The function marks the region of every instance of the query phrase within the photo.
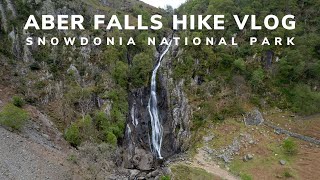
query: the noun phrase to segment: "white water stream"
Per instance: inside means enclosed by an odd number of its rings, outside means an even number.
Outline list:
[[[155,67],[152,74],[151,83],[151,90],[148,108],[150,116],[152,132],[151,134],[152,152],[156,153],[158,158],[162,160],[161,149],[163,133],[163,128],[160,121],[159,117],[159,113],[157,103],[156,83],[156,78],[157,72],[165,55],[168,51],[171,46],[172,42],[172,40],[170,40],[169,44],[161,55],[156,66]]]

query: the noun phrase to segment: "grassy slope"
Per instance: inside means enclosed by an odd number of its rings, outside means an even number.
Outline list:
[[[241,118],[237,119],[230,118],[221,123],[207,123],[195,133],[194,142],[197,142],[195,146],[190,150],[190,155],[192,156],[196,154],[199,147],[203,147],[205,144],[202,139],[203,136],[207,136],[212,134],[216,137],[206,145],[213,149],[219,149],[227,146],[232,143],[233,139],[244,133],[251,135],[257,144],[249,145],[251,144],[242,145],[239,155],[234,156],[234,160],[229,164],[227,164],[233,174],[238,175],[243,179],[276,179],[280,178],[303,179],[314,179],[320,175],[316,170],[318,161],[316,157],[320,156],[319,148],[316,146],[299,140],[293,139],[293,141],[298,145],[298,153],[295,155],[287,155],[282,147],[283,142],[287,137],[284,135],[276,135],[273,130],[265,126],[253,127],[245,127],[241,120]],[[301,122],[301,120],[291,121],[286,120],[290,117],[290,112],[281,112],[269,111],[265,117],[267,120],[271,120],[275,122],[279,122],[279,125],[289,130],[296,131],[302,134],[308,135],[308,132],[316,132],[318,127],[319,117],[315,116],[308,118],[308,121]],[[249,153],[254,155],[254,159],[247,162],[243,162],[243,157]],[[281,160],[286,160],[286,165],[282,166],[279,162]],[[221,160],[217,160],[219,164],[224,164]],[[302,126],[307,128],[303,131]],[[295,117],[295,119],[301,118],[303,117]],[[309,126],[313,123],[313,127]]]

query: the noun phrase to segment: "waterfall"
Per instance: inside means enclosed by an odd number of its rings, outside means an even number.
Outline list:
[[[161,54],[156,66],[155,67],[152,74],[151,83],[151,90],[149,102],[148,106],[148,110],[150,115],[151,125],[152,130],[151,137],[152,147],[151,151],[157,155],[159,159],[162,159],[161,152],[162,139],[163,133],[163,129],[159,118],[159,114],[157,104],[156,82],[156,78],[157,72],[161,64],[161,62],[165,55],[168,51],[171,46],[172,42],[172,40],[170,40],[170,41],[164,52]]]
[[[129,160],[132,156],[133,148],[133,143],[134,143],[131,139],[131,135],[132,131],[129,125],[128,123],[126,129],[127,127],[127,137],[129,141],[128,144],[129,144],[128,149],[129,154],[128,152],[128,156]]]
[[[136,127],[138,124],[138,119],[136,117],[135,112],[136,114],[135,104],[133,104],[131,110],[130,115],[131,113],[132,124]]]

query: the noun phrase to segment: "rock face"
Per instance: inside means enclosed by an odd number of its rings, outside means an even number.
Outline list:
[[[246,116],[244,120],[246,125],[261,125],[264,121],[264,119],[261,112],[257,109],[252,110],[254,111],[249,112]]]
[[[163,127],[163,136],[161,154],[165,159],[179,152],[186,150],[188,146],[188,142],[190,135],[190,127],[191,109],[189,105],[186,96],[182,90],[183,80],[176,84],[171,77],[171,75],[166,71],[171,69],[165,66],[169,59],[164,58],[162,66],[165,72],[161,71],[158,72],[160,83],[157,84],[157,93],[159,114],[161,123]],[[158,166],[163,161],[156,158],[155,154],[151,153],[151,133],[150,116],[148,110],[148,105],[150,94],[150,88],[148,87],[133,90],[129,95],[129,114],[127,120],[127,124],[125,136],[123,143],[123,166],[130,169],[149,170]]]

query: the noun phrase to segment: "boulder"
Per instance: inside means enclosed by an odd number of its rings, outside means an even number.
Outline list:
[[[136,148],[134,157],[133,158],[134,165],[137,169],[145,171],[151,170],[153,166],[153,157],[152,153],[148,152],[143,149],[140,149]]]
[[[286,161],[285,160],[281,160],[278,162],[282,165],[285,165],[286,163]]]
[[[203,137],[204,142],[207,143],[213,140],[214,136],[212,134],[211,136],[207,136]]]
[[[243,161],[246,162],[253,159],[253,155],[252,154],[248,154],[243,157]]]
[[[248,115],[246,115],[244,120],[246,125],[261,125],[264,121],[264,119],[261,112],[257,109],[254,109],[254,110],[248,113],[246,114]]]
[[[130,170],[130,179],[135,179],[136,177],[140,172],[139,170]]]

